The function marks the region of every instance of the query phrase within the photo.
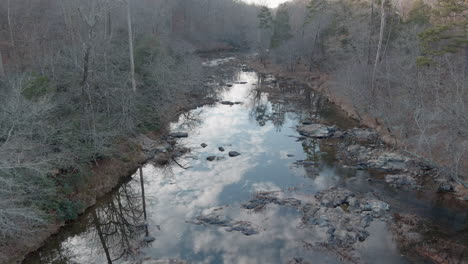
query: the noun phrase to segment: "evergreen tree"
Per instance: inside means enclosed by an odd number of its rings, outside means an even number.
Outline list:
[[[276,48],[280,46],[285,42],[292,38],[289,13],[287,9],[281,6],[278,10],[273,23],[273,34],[271,40],[271,45],[270,43],[271,48]]]
[[[260,11],[258,15],[259,21],[259,28],[262,29],[270,29],[272,26],[273,20],[272,15],[268,7],[264,6],[262,6]]]
[[[428,65],[433,62],[431,58],[449,53],[456,53],[464,49],[466,54],[468,47],[468,5],[466,0],[439,0],[439,1],[433,10],[432,26],[419,35],[423,56],[420,56],[417,61],[418,65]]]

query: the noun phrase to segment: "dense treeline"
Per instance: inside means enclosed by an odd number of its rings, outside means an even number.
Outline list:
[[[390,0],[350,1],[298,0],[282,4],[275,12],[263,7],[258,14],[259,27],[262,33],[260,60],[265,66],[268,60],[282,66],[286,71],[307,76],[307,71],[317,71],[328,77],[324,85],[328,91],[344,103],[352,106],[362,116],[376,118],[407,147],[407,151],[437,163],[449,174],[459,182],[464,182],[459,176],[468,174],[468,124],[467,120],[468,76],[468,3],[462,0],[439,0],[434,2],[420,0],[395,2]]]
[[[107,0],[9,0],[0,2],[0,243],[0,247],[20,241],[54,219],[73,220],[82,205],[72,196],[86,180],[92,166],[107,157],[123,155],[115,149],[116,142],[131,135],[158,129],[170,110],[185,104],[187,98],[197,96],[201,99],[209,91],[202,83],[203,76],[196,51],[244,47],[255,35],[256,8],[230,0],[189,1],[159,0],[114,1]]]

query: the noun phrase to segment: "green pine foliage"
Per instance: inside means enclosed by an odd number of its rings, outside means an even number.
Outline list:
[[[429,65],[433,62],[432,57],[439,56],[450,53],[457,53],[468,45],[468,5],[466,1],[462,0],[440,0],[432,11],[432,26],[419,34],[420,42],[423,55],[417,59],[418,66]]]
[[[291,30],[289,13],[287,9],[281,6],[278,10],[273,23],[273,34],[271,40],[271,45],[270,43],[271,48],[276,48],[280,46],[285,42],[292,38],[293,36]]]

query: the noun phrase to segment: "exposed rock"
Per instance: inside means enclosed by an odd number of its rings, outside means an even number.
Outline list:
[[[297,130],[301,135],[314,138],[326,138],[332,136],[335,131],[337,130],[336,127],[331,127],[320,124],[310,124],[308,125],[301,125],[297,127]]]
[[[206,215],[199,216],[195,219],[198,221],[192,223],[199,225],[203,225],[202,224],[218,226],[225,227],[227,232],[237,231],[242,233],[247,236],[257,234],[259,233],[259,229],[251,223],[247,221],[237,221],[227,217],[221,215],[216,211]]]
[[[347,130],[342,135],[348,139],[349,139],[359,143],[372,143],[376,142],[379,138],[378,134],[372,129],[355,128]]]
[[[231,157],[235,157],[241,155],[239,152],[235,151],[231,151],[227,154]]]
[[[188,137],[188,133],[184,132],[173,132],[169,133],[169,136],[175,138],[183,138]]]
[[[288,157],[294,157],[296,155],[290,154],[285,155]]]
[[[309,160],[297,160],[297,161],[293,163],[293,164],[301,166],[313,166],[317,164],[313,161]]]
[[[406,157],[396,153],[388,152],[384,152],[377,157],[377,159],[372,159],[368,161],[368,163],[369,167],[386,170],[389,171],[401,171],[407,169],[407,164],[409,160],[410,159]]]
[[[222,152],[224,152],[226,150],[222,147],[218,147],[218,150]]]
[[[143,242],[148,243],[150,243],[156,240],[156,238],[152,236],[148,235],[147,237],[146,235],[143,239]]]
[[[206,159],[209,161],[214,161],[216,158],[216,156],[208,156]]]
[[[287,262],[287,264],[307,264],[311,263],[306,261],[301,257],[296,257],[292,259]]]
[[[220,104],[227,105],[231,105],[231,106],[235,104],[234,102],[228,101],[221,101]]]
[[[301,201],[294,198],[279,199],[277,195],[279,193],[274,191],[272,192],[260,192],[254,195],[254,197],[249,201],[248,202],[241,205],[244,209],[249,209],[260,210],[264,208],[267,204],[288,205],[294,206],[298,207],[301,203]]]
[[[438,191],[441,192],[454,192],[455,189],[454,186],[448,183],[441,183],[438,188]]]
[[[201,146],[202,148],[206,148],[208,145],[206,143],[202,143]]]
[[[301,228],[309,228],[318,233],[323,234],[322,239],[312,242],[316,246],[326,244],[336,248],[353,248],[354,244],[359,241],[364,241],[370,234],[365,230],[376,217],[383,218],[387,216],[387,212],[390,208],[388,204],[374,198],[356,197],[356,195],[347,189],[339,188],[333,188],[319,193],[314,197],[310,197],[304,200],[299,200],[295,198],[280,198],[281,191],[265,192],[258,193],[249,201],[241,205],[245,209],[257,211],[262,209],[269,204],[274,204],[296,208],[302,213],[301,222]]]
[[[233,85],[234,84],[227,83],[226,86],[228,87],[232,87]]]
[[[415,179],[415,178],[408,174],[397,174],[393,175],[386,175],[385,177],[385,181],[393,186],[397,188],[405,187],[409,187],[414,189],[418,187],[417,183]]]

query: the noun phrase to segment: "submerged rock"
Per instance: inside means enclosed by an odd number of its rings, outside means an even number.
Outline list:
[[[326,138],[332,136],[335,131],[337,130],[336,127],[331,127],[320,124],[310,124],[306,125],[301,125],[297,127],[297,131],[302,135],[307,137],[318,138]]]
[[[227,154],[231,157],[236,157],[242,154],[238,153],[240,152],[235,151],[231,151]]]
[[[231,106],[235,104],[234,102],[228,101],[221,101],[220,104],[227,105],[231,105]]]
[[[259,231],[253,227],[251,223],[246,221],[237,221],[233,223],[230,226],[225,229],[227,232],[238,231],[242,233],[247,236],[257,234],[259,233]]]
[[[188,137],[188,133],[184,132],[173,132],[169,133],[169,136],[175,138],[183,138]]]
[[[206,159],[209,161],[214,161],[216,158],[216,156],[208,156]]]

